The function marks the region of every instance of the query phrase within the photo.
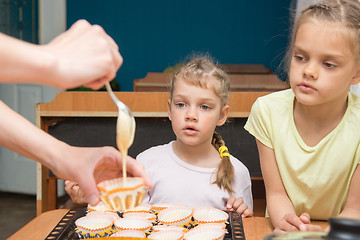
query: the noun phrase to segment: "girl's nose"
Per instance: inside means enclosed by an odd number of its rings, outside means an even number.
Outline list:
[[[198,119],[198,115],[196,109],[193,107],[189,107],[186,113],[186,117],[185,115],[186,120],[191,120],[193,121]]]
[[[312,80],[317,80],[318,78],[318,71],[317,67],[313,64],[309,62],[305,67],[304,72],[304,78]]]

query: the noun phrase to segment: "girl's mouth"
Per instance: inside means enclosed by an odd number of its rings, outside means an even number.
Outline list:
[[[301,91],[302,90],[304,92],[311,92],[315,91],[315,88],[310,85],[305,83],[302,83],[298,85]]]
[[[191,127],[188,127],[184,128],[184,130],[185,134],[190,135],[194,135],[198,133],[198,132],[195,128]]]

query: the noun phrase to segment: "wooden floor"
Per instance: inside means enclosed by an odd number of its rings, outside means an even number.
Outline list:
[[[9,237],[26,224],[34,218],[36,217],[36,197],[33,195],[28,195],[8,193],[0,192],[0,239],[6,239]]]

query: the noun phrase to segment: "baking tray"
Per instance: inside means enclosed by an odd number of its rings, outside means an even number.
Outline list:
[[[75,231],[76,225],[75,227],[75,222],[77,219],[86,215],[87,209],[86,207],[76,207],[78,208],[73,208],[68,211],[51,232],[44,240],[68,240],[79,239],[79,238]],[[245,240],[245,236],[243,226],[241,215],[235,212],[227,212],[229,215],[229,224],[227,224],[227,232],[224,237],[224,240]]]

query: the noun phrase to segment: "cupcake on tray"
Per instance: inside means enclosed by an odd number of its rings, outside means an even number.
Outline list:
[[[178,206],[176,207],[170,207],[166,209],[161,211],[158,216],[158,221],[163,224],[170,225],[179,226],[183,226],[192,220],[191,219],[191,218],[193,214],[193,209],[189,207],[185,206]]]
[[[144,180],[142,178],[134,177],[127,177],[125,182],[123,178],[120,178],[104,181],[98,184],[98,187],[101,193],[100,198],[108,208],[121,212],[125,211],[125,210],[134,208],[139,205],[142,201],[145,195],[147,188],[144,184]]]
[[[80,218],[75,221],[76,230],[75,231],[80,239],[96,238],[101,237],[106,237],[112,234],[113,230],[112,225],[113,225],[113,221],[111,218],[107,217],[89,217],[85,216]]]

